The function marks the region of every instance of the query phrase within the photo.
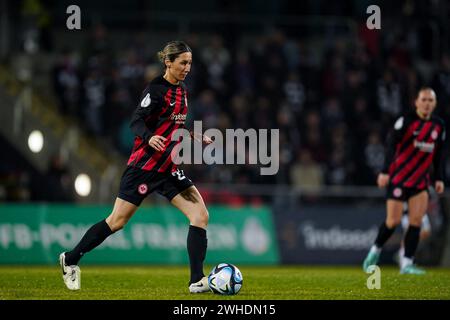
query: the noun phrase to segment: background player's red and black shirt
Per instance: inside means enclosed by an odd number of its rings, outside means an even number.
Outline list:
[[[163,172],[172,172],[176,170],[176,165],[172,162],[171,153],[179,141],[171,141],[171,137],[176,130],[184,127],[187,114],[187,89],[182,81],[179,85],[174,85],[170,83],[161,76],[159,76],[150,82],[150,83],[143,92],[139,103],[133,115],[130,125],[132,131],[135,135],[135,139],[133,148],[127,164],[145,170]],[[164,151],[157,151],[148,145],[149,139],[154,135],[159,135],[166,138],[165,147]]]
[[[431,184],[430,173],[433,167],[434,180],[444,180],[444,165],[446,130],[444,121],[439,117],[432,115],[429,120],[424,120],[419,117],[415,111],[399,117],[395,123],[393,132],[391,132],[388,138],[388,148],[382,173],[389,173],[391,184],[396,186],[420,189],[425,189]]]

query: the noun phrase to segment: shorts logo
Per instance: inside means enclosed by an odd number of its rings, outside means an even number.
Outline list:
[[[400,188],[395,188],[393,192],[393,195],[397,198],[401,196],[402,194],[402,189]]]
[[[435,130],[433,130],[431,134],[432,139],[435,140],[436,140],[438,136],[438,132]]]
[[[140,184],[138,187],[138,192],[143,195],[144,194],[146,194],[148,190],[148,186],[145,184]]]

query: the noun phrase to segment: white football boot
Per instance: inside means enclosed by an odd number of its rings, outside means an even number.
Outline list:
[[[60,264],[62,271],[62,275],[64,282],[66,286],[69,290],[79,290],[81,286],[81,271],[78,265],[73,265],[67,266],[65,263],[65,252],[64,252],[60,254],[59,259]]]
[[[210,289],[208,283],[208,279],[206,276],[202,278],[202,279],[195,283],[193,283],[189,285],[189,289],[190,293],[201,293],[210,291]]]

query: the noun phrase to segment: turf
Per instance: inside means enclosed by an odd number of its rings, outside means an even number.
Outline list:
[[[425,276],[400,275],[395,267],[381,267],[381,288],[369,290],[366,285],[368,275],[356,267],[311,267],[299,266],[261,267],[239,266],[245,279],[241,292],[234,296],[221,296],[210,293],[198,294],[189,294],[187,288],[188,267],[175,266],[82,266],[82,289],[78,291],[70,291],[65,288],[61,276],[59,267],[39,266],[0,266],[0,300],[57,300],[61,299],[68,300],[76,299],[91,300],[161,299],[170,300],[207,299],[236,300],[240,299],[257,300],[333,299],[450,299],[450,269],[428,268]]]

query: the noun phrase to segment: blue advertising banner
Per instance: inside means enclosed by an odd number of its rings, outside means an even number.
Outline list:
[[[299,207],[288,211],[275,212],[275,218],[278,240],[280,247],[281,262],[291,264],[297,263],[306,264],[360,264],[364,258],[377,235],[379,226],[385,218],[385,207],[381,205],[373,206],[327,205]],[[398,231],[385,246],[384,259],[392,260],[392,253],[397,250],[402,234]]]

